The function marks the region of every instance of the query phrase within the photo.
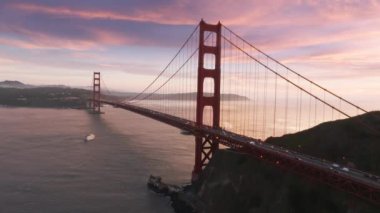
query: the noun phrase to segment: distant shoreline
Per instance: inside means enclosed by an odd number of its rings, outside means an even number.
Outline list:
[[[0,105],[10,107],[22,107],[45,108],[59,108],[82,109],[86,109],[89,96],[90,96],[90,91],[82,89],[67,88],[61,87],[46,87],[24,88],[16,88],[4,87],[0,89]]]
[[[91,96],[92,91],[84,89],[72,88],[64,86],[36,86],[24,84],[18,81],[4,81],[0,83],[0,105],[7,107],[22,107],[39,108],[86,109],[88,108],[88,100]],[[140,95],[140,98],[146,98],[145,101],[158,101],[162,100],[175,101],[197,101],[197,92],[192,92],[190,93],[181,93],[159,94],[153,94],[148,97],[148,94],[144,94]],[[119,92],[111,92],[106,97],[119,100],[129,99],[137,95],[137,93]],[[250,100],[249,98],[235,94],[221,94],[220,97],[221,101],[245,101]],[[214,94],[208,93],[204,93],[204,96],[210,97]]]
[[[0,104],[0,109],[12,109],[21,108],[38,109],[60,109],[64,110],[68,109],[79,110],[88,110],[88,108],[78,108],[62,107],[45,106],[24,106],[8,105],[4,105]]]

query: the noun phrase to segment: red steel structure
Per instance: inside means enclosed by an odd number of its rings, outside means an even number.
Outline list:
[[[93,75],[93,88],[91,104],[92,108],[92,112],[96,114],[100,114],[101,113],[100,108],[101,104],[100,100],[101,96],[100,93],[101,89],[100,84],[100,72],[94,72]]]
[[[222,45],[225,52],[226,44],[231,43],[230,47],[235,46],[234,39],[223,35],[224,26],[219,23],[216,25],[211,25],[201,21],[199,25],[199,39],[198,54],[198,66],[197,85],[196,110],[195,118],[186,118],[176,115],[172,115],[174,109],[169,107],[163,111],[158,108],[149,109],[147,105],[138,106],[134,97],[135,102],[124,103],[113,100],[101,99],[100,94],[100,73],[94,73],[93,95],[92,99],[94,112],[100,113],[100,103],[107,104],[134,112],[189,132],[195,136],[195,162],[192,174],[192,181],[196,180],[210,160],[220,144],[239,152],[245,153],[261,161],[264,161],[280,169],[293,172],[351,194],[369,201],[380,206],[380,178],[371,174],[351,168],[347,170],[333,168],[333,163],[325,160],[303,154],[295,151],[287,150],[278,146],[265,144],[258,138],[244,134],[226,130],[220,125],[221,73],[221,61]],[[251,59],[256,61],[268,70],[276,73],[277,78],[284,78],[288,83],[293,84],[298,88],[303,89],[284,76],[279,75],[276,71],[271,70],[270,64],[261,62],[260,57],[254,58]],[[212,107],[212,125],[204,123],[204,115],[205,107]],[[205,93],[205,83],[207,79],[212,79],[214,83],[212,96]],[[205,67],[205,63],[210,61],[205,59],[207,54],[214,55],[213,68]],[[146,93],[146,88],[140,95],[142,100],[146,99],[159,90],[155,88],[152,93]],[[205,42],[211,33],[216,41],[211,44]],[[157,88],[164,86],[172,79],[173,75],[161,85]],[[326,105],[327,103],[319,98],[312,96],[322,103]],[[239,50],[250,57],[249,53],[245,52],[244,47]],[[333,105],[328,105],[331,109],[335,109]],[[223,73],[225,74],[225,65],[223,65]],[[245,114],[245,116],[252,116],[252,114]],[[225,88],[225,83],[223,80],[223,88]],[[310,106],[311,100],[307,99]],[[223,63],[225,56],[223,51]],[[339,97],[341,101],[347,101]],[[196,70],[196,63],[193,69]],[[227,75],[223,75],[222,80]],[[157,80],[154,80],[150,86]],[[236,75],[235,69],[233,74]],[[205,32],[207,36],[205,39]]]
[[[219,128],[220,118],[220,90],[221,68],[221,25],[220,21],[217,25],[211,25],[206,23],[202,20],[200,23],[199,38],[198,72],[197,91],[196,116],[196,125],[204,125],[204,111],[206,106],[212,107],[212,127]],[[211,135],[195,134],[195,162],[192,174],[192,181],[196,180],[201,172],[211,159],[213,154],[218,148],[218,141]],[[206,98],[204,91],[206,78],[212,79],[214,83],[213,94],[209,95]],[[211,46],[205,45],[205,33],[214,33],[216,37],[216,42],[211,44]],[[213,55],[214,60],[213,68],[205,68],[205,58],[207,54]]]

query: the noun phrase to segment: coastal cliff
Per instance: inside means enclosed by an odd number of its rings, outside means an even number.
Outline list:
[[[194,212],[220,212],[262,213],[266,212],[313,213],[329,212],[334,213],[378,212],[378,207],[349,195],[331,188],[277,168],[265,162],[261,162],[247,155],[228,150],[220,150],[214,157],[198,181],[193,184],[184,194],[189,194],[196,195],[197,199],[191,204],[194,208]]]
[[[270,164],[258,160],[248,155],[230,150],[219,150],[214,156],[198,181],[178,193],[177,198],[179,197],[182,205],[192,209],[192,212],[216,212],[220,213],[227,212],[257,213],[266,212],[286,212],[293,213],[316,212],[334,213],[379,212],[380,207],[353,196],[287,171],[279,169]],[[276,144],[285,148],[339,163],[348,167],[354,167],[364,171],[379,174],[380,160],[379,156],[380,150],[380,112],[371,112],[356,117],[324,123],[310,129],[297,133],[275,138],[267,138],[266,143]],[[173,200],[174,206],[177,201]]]

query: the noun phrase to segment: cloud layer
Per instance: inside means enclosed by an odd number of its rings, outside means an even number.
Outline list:
[[[201,18],[211,23],[221,22],[260,48],[291,66],[302,69],[298,71],[307,76],[350,78],[367,75],[379,76],[380,64],[380,15],[380,0],[298,0],[294,1],[280,0],[217,0],[213,1],[191,0],[129,0],[125,1],[107,0],[78,1],[74,0],[58,1],[36,0],[3,0],[0,5],[0,72],[7,73],[0,76],[0,78],[18,78],[21,74],[20,67],[29,67],[32,74],[34,69],[37,75],[47,75],[54,83],[54,76],[63,69],[89,72],[94,69],[127,72],[144,75],[152,75],[159,72],[165,65]]]

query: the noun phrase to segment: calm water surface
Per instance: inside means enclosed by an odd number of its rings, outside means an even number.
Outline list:
[[[173,212],[169,200],[148,190],[146,186],[147,179],[150,174],[160,175],[168,182],[180,184],[189,182],[193,163],[193,152],[194,148],[193,137],[179,134],[179,130],[138,115],[123,110],[110,107],[104,107],[105,114],[98,116],[89,114],[85,111],[80,110],[62,109],[0,108],[0,212],[46,212],[51,213],[62,212]],[[94,141],[84,143],[83,138],[89,133],[93,133],[97,136]]]

